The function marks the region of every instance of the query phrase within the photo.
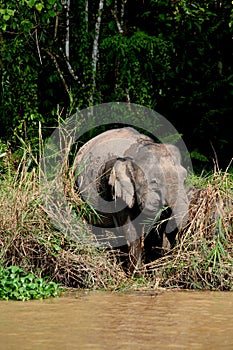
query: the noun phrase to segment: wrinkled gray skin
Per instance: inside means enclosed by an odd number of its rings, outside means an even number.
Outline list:
[[[140,261],[141,253],[141,247],[140,238],[145,227],[140,222],[156,219],[164,205],[172,209],[172,218],[166,226],[167,237],[176,227],[180,228],[186,223],[189,203],[184,185],[187,173],[181,162],[180,152],[175,146],[168,144],[157,144],[150,138],[138,132],[132,128],[127,127],[107,131],[99,135],[88,142],[77,153],[75,164],[76,174],[76,184],[83,198],[89,202],[103,217],[99,225],[103,227],[118,227],[117,232],[122,232],[128,245],[130,261],[133,267]]]

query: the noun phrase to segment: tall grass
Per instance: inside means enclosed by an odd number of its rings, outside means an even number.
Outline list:
[[[192,181],[196,186],[189,191],[190,201],[189,223],[178,235],[177,243],[173,249],[160,258],[147,264],[143,264],[137,272],[138,277],[135,283],[135,276],[127,276],[118,258],[118,253],[110,249],[106,250],[100,249],[94,244],[89,244],[83,241],[72,240],[58,229],[51,220],[51,213],[44,203],[39,181],[39,162],[33,155],[29,147],[23,144],[23,151],[20,159],[17,163],[13,160],[10,152],[4,152],[0,160],[0,265],[5,268],[9,266],[16,265],[38,277],[49,276],[49,279],[65,286],[79,288],[93,288],[118,289],[127,286],[127,288],[155,288],[159,287],[174,288],[229,290],[233,290],[233,212],[232,207],[233,185],[233,176],[228,172],[216,171],[207,177],[195,177]],[[67,199],[71,206],[75,206],[80,217],[91,215],[88,207],[74,190],[72,172],[67,170],[64,179],[64,189]],[[82,236],[82,232],[77,233]]]
[[[38,163],[36,158],[32,155],[30,150],[24,144],[24,152],[15,169],[14,163],[10,154],[6,154],[1,160],[0,168],[3,170],[0,176],[0,265],[4,267],[15,265],[21,267],[26,271],[34,273],[38,277],[49,276],[50,279],[67,287],[86,288],[116,288],[126,276],[122,269],[117,263],[115,253],[98,249],[92,244],[81,244],[71,240],[56,228],[51,221],[40,190],[38,174]]]
[[[147,265],[147,267],[152,274],[153,278],[158,279],[160,286],[171,288],[177,287],[181,288],[194,289],[229,290],[233,290],[233,184],[233,176],[228,172],[215,171],[212,175],[204,178],[196,178],[196,184],[200,188],[195,188],[190,191],[190,210],[189,222],[186,228],[179,232],[178,238],[178,242],[173,250],[158,260]]]

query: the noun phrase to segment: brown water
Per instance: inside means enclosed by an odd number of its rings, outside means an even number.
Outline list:
[[[160,349],[233,349],[233,293],[209,292],[170,292],[156,294],[121,294],[101,292],[95,292],[84,294],[71,294],[61,298],[42,301],[16,302],[0,302],[0,349],[8,350],[17,349],[96,349]]]

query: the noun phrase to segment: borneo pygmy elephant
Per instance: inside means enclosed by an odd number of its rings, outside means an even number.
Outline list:
[[[170,144],[157,144],[150,138],[128,127],[106,131],[92,139],[79,149],[75,160],[76,177],[76,184],[83,198],[89,202],[101,216],[97,226],[115,228],[116,235],[124,236],[128,246],[131,266],[135,266],[141,257],[141,245],[140,238],[148,224],[159,218],[163,207],[169,207],[172,212],[171,218],[166,225],[166,231],[167,237],[176,227],[180,228],[187,222],[188,205],[189,205],[184,185],[187,174],[186,170],[181,164],[181,157],[178,148]]]

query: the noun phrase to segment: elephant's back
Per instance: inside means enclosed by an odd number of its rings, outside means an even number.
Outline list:
[[[76,178],[75,183],[81,192],[88,192],[90,196],[92,192],[96,194],[96,179],[99,179],[104,173],[106,164],[113,164],[117,158],[127,156],[127,151],[134,146],[137,147],[144,142],[153,142],[150,138],[142,134],[130,127],[123,127],[125,128],[112,129],[104,132],[90,140],[80,148],[76,156],[74,165],[75,177]]]
[[[114,160],[125,155],[126,151],[139,139],[141,134],[134,129],[129,127],[123,127],[125,128],[114,129],[104,132],[90,140],[80,148],[76,156],[74,166],[75,182],[80,191],[85,195],[88,193],[92,198],[92,191],[94,198],[96,195],[96,186],[97,180],[104,174],[106,163],[114,163]]]
[[[86,163],[91,154],[95,158],[99,157],[105,159],[109,153],[116,154],[116,156],[123,156],[126,149],[140,137],[140,133],[134,129],[129,127],[114,129],[106,131],[98,135],[83,145],[79,150],[76,156],[74,167],[76,168],[82,165],[85,161]]]

